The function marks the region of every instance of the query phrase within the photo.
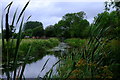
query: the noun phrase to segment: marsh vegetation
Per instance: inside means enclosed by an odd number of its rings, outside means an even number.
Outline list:
[[[92,80],[98,78],[105,80],[103,79],[116,79],[120,77],[120,68],[119,70],[120,64],[120,33],[120,5],[119,7],[120,2],[112,2],[106,3],[105,7],[105,11],[103,13],[99,13],[94,19],[93,23],[90,24],[87,20],[86,18],[85,20],[86,13],[82,11],[75,13],[68,13],[62,17],[62,21],[61,19],[57,24],[51,25],[44,29],[43,28],[42,22],[30,21],[28,21],[31,16],[30,15],[25,23],[24,20],[24,13],[29,3],[29,0],[16,18],[17,8],[13,16],[12,23],[9,22],[9,12],[13,2],[12,2],[6,6],[5,11],[6,11],[2,16],[1,24],[2,34],[2,38],[0,43],[0,47],[2,47],[2,75],[6,75],[7,80],[13,79],[14,80],[18,79],[22,80],[23,78],[26,79],[26,75],[30,72],[25,70],[29,69],[29,64],[35,66],[30,69],[32,69],[37,68],[38,70],[38,76],[33,78],[38,78],[38,80],[41,76],[39,75],[41,72],[42,78],[49,79],[56,78],[68,80],[71,79],[90,79]],[[42,75],[42,71],[46,70],[46,66],[51,67],[44,73]],[[110,7],[113,7],[113,5],[116,10],[113,11],[109,11]],[[16,26],[19,26],[19,30],[17,33],[15,32],[16,28]],[[42,65],[39,69],[37,64]],[[55,58],[53,61],[49,59],[51,58]],[[53,75],[54,71],[57,73]],[[48,56],[47,58],[45,57]]]

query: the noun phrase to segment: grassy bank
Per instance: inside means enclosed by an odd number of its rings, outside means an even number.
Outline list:
[[[26,63],[30,63],[38,60],[39,59],[40,59],[44,56],[50,53],[47,52],[47,50],[52,48],[58,45],[59,44],[59,40],[56,38],[52,38],[48,39],[24,39],[22,40],[18,51],[18,55],[17,62],[18,66],[24,63],[21,63],[25,61],[26,54],[28,57]],[[11,57],[10,61],[11,65],[14,59],[14,55],[12,52],[9,57]],[[2,59],[3,63],[4,65],[5,59],[6,57],[7,59],[6,54],[4,54],[2,55],[3,59],[3,61]],[[14,40],[14,44],[13,45],[15,45],[15,41],[17,40]],[[12,47],[14,48],[15,46]]]
[[[52,48],[58,45],[59,44],[59,40],[55,38],[52,38],[48,39],[24,39],[22,40],[19,48],[18,54],[19,58],[18,56],[19,60],[23,59],[26,55],[29,49],[30,49],[29,56],[32,57],[36,57],[34,58],[38,57],[42,57],[41,58],[45,55],[47,54],[47,50]],[[14,54],[11,54],[11,56],[14,56]],[[31,50],[30,48],[31,46]]]
[[[41,39],[23,39],[20,45],[19,54],[20,57],[24,57],[26,54],[30,46],[31,46],[31,50],[30,51],[29,56],[35,57],[35,58],[39,57],[43,58],[42,57],[47,54],[47,50],[52,48],[58,45],[59,43],[58,39],[52,38],[50,39],[45,40]]]
[[[66,39],[65,42],[69,44],[68,45],[75,48],[79,48],[83,46],[87,41],[86,39],[74,38],[69,38],[71,39]]]

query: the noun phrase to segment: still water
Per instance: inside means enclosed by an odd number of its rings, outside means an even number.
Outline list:
[[[39,75],[39,77],[43,77],[51,68],[56,62],[58,62],[59,59],[53,55],[47,55],[45,56],[41,59],[37,61],[30,64],[27,64],[25,69],[24,74],[25,78],[37,78]],[[57,47],[55,47],[49,51],[57,52],[56,51],[58,52],[59,50],[61,53],[61,55],[66,53],[68,51],[66,51],[69,46],[65,43],[61,42]],[[53,69],[53,75],[56,74],[57,74],[56,67],[57,69],[58,63]],[[42,69],[44,65],[47,60],[48,59],[50,60],[48,61],[46,67],[45,65],[45,69],[41,72],[41,68]]]
[[[57,61],[58,63],[59,58],[58,60],[58,57],[56,57],[53,55],[47,55],[45,56],[41,59],[35,62],[30,63],[32,64],[27,64],[26,66],[23,75],[24,73],[25,78],[31,78],[44,77],[44,76],[52,67]],[[54,52],[57,53],[55,52],[60,52],[61,56],[62,55],[67,53],[67,48],[69,48],[69,46],[65,43],[61,42],[58,46],[53,48],[54,49],[47,50],[50,51]],[[59,63],[55,66],[54,65],[53,72],[52,74],[54,74],[52,75],[57,74],[57,72],[56,68],[58,67]],[[46,65],[44,70],[41,72],[42,69],[45,63],[48,59],[49,59],[49,60]],[[17,74],[18,73],[21,67],[20,66],[17,70]],[[5,73],[4,75],[2,75],[3,78],[7,78],[6,77]],[[0,76],[1,78],[1,74]]]
[[[27,64],[25,68],[24,73],[23,73],[25,78],[33,78],[42,77],[40,78],[44,77],[44,76],[52,67],[56,62],[58,62],[59,59],[53,55],[47,55],[45,56],[41,59],[35,62],[33,62],[29,64]],[[56,69],[58,65],[59,64],[55,65],[53,69],[53,74],[52,72],[53,76],[55,74],[57,74],[57,73]],[[0,75],[0,78],[7,78],[6,74],[5,73],[2,75]],[[47,60],[48,60],[48,61],[43,71],[41,72],[42,69],[44,65]],[[21,67],[20,66],[17,70],[17,74],[18,73]],[[13,72],[10,73],[10,74],[11,75]]]
[[[47,55],[45,56],[41,59],[37,61],[30,64],[27,64],[25,69],[24,74],[25,78],[37,78],[39,75],[39,77],[43,77],[46,73],[47,72],[51,69],[51,68],[59,59],[53,55]],[[41,72],[42,69],[44,65],[48,58],[49,58],[49,60],[46,65],[44,70]],[[53,68],[53,73],[56,73],[56,69],[57,65]]]

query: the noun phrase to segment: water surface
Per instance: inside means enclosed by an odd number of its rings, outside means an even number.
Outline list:
[[[30,64],[27,64],[25,69],[24,74],[25,78],[37,78],[39,74],[40,77],[43,77],[46,73],[47,72],[51,69],[51,68],[59,59],[53,55],[47,55],[45,56],[41,59],[37,61]],[[41,72],[41,70],[48,58],[49,58],[49,60],[46,65],[44,70]],[[53,73],[56,73],[56,68],[57,64],[53,69]]]

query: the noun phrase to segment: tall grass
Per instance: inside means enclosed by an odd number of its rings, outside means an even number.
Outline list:
[[[79,78],[77,79],[84,78],[89,78],[93,80],[95,78],[112,78],[112,74],[113,75],[110,69],[109,68],[110,66],[109,65],[113,63],[111,62],[112,63],[107,62],[107,56],[111,54],[111,49],[107,49],[106,47],[106,43],[107,45],[110,40],[115,39],[113,38],[104,36],[109,33],[109,31],[111,28],[111,26],[102,27],[101,24],[103,23],[98,23],[99,21],[102,17],[102,16],[98,18],[94,23],[94,25],[92,25],[89,31],[89,36],[90,36],[88,40],[85,41],[88,41],[83,44],[85,45],[81,45],[84,42],[76,40],[78,41],[76,42],[73,38],[73,40],[71,43],[70,40],[67,40],[71,45],[76,47],[80,49],[73,48],[72,48],[71,52],[68,53],[68,56],[64,60],[65,64],[64,62],[63,64],[59,71],[59,77],[62,77],[63,75],[63,78],[68,79],[72,79]],[[105,49],[105,47],[107,50],[107,53]],[[75,42],[77,43],[74,43]],[[80,48],[79,47],[80,45]]]
[[[21,38],[22,27],[24,22],[24,15],[23,15],[25,11],[25,10],[27,7],[30,1],[28,1],[18,16],[18,19],[16,16],[17,12],[17,8],[14,14],[13,15],[12,23],[8,22],[11,21],[9,18],[10,7],[11,8],[13,2],[12,2],[9,4],[7,6],[4,10],[4,14],[3,12],[1,23],[3,24],[1,24],[2,28],[1,26],[2,34],[2,53],[4,61],[2,62],[4,62],[2,67],[3,67],[6,72],[7,80],[10,80],[10,78],[14,78],[12,79],[15,80],[17,77],[21,79],[23,74],[23,72],[25,65],[22,66],[22,68],[21,75],[19,76],[17,76],[17,68],[16,70],[17,63],[18,59],[17,61],[18,56],[18,52],[20,44],[22,39]],[[14,44],[13,46],[14,42],[11,36],[10,35],[11,33],[13,37],[12,31],[14,34],[15,32],[15,30],[18,25],[19,27],[18,37],[17,40],[15,42],[15,46]],[[10,75],[10,69],[11,69],[15,70],[13,72],[15,73],[12,75]],[[10,62],[12,58],[14,58],[13,61],[13,63],[10,63]],[[5,29],[5,33],[4,34],[3,29]],[[14,54],[14,56],[11,56],[11,54]],[[5,22],[5,27],[4,28],[4,24]],[[19,22],[20,24],[20,25],[18,24]],[[26,55],[27,56],[28,56],[28,54]],[[29,49],[28,52],[29,53]],[[27,57],[25,58],[27,59]],[[25,62],[24,64],[26,64]],[[5,18],[5,21],[4,20]]]
[[[32,40],[28,39],[26,40],[22,40],[21,35],[22,35],[22,31],[24,20],[24,14],[25,10],[27,7],[30,1],[28,1],[18,16],[19,17],[15,17],[17,16],[18,9],[17,8],[13,15],[12,23],[10,24],[9,14],[10,10],[11,7],[13,2],[12,2],[9,4],[7,6],[4,10],[4,12],[2,16],[2,22],[1,20],[2,26],[1,28],[2,32],[2,59],[3,57],[2,61],[3,73],[6,72],[7,80],[15,80],[17,79],[22,80],[22,79],[24,75],[23,75],[26,65],[29,61],[28,61],[31,56],[33,57],[34,56],[36,60],[38,56],[39,57],[40,57],[44,55],[45,51],[46,50],[58,45],[59,42],[58,39],[41,40],[34,40],[36,39]],[[17,39],[16,39],[11,38],[15,35],[12,34],[14,34],[17,26],[19,26],[19,31],[17,37]],[[19,69],[19,72],[17,69],[19,62],[22,58],[23,62],[21,65],[21,69]],[[27,20],[31,17],[30,15]],[[43,70],[44,68],[46,66],[43,66]],[[4,19],[5,17],[5,21],[3,21]],[[46,61],[45,65],[47,63]],[[13,71],[12,73],[10,72]],[[4,31],[5,29],[5,33]],[[24,57],[24,61],[23,59]]]

